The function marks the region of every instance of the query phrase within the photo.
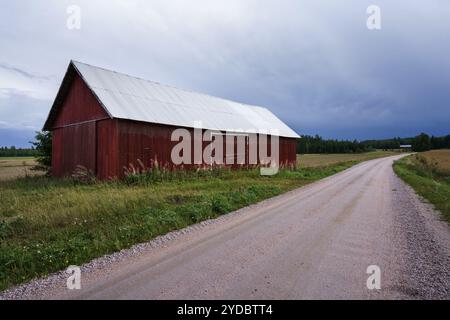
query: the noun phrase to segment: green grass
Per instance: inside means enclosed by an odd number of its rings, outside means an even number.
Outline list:
[[[25,156],[17,157],[19,156],[14,157],[0,156],[0,161],[3,160],[34,160],[35,158],[36,157]]]
[[[398,176],[402,178],[407,183],[420,195],[426,199],[431,203],[441,212],[443,219],[450,223],[450,173],[448,165],[450,162],[450,150],[436,150],[412,155],[394,162],[394,169]]]
[[[137,243],[147,241],[157,236],[203,220],[215,217],[296,188],[346,169],[362,160],[351,160],[330,165],[302,168],[294,171],[282,170],[278,175],[270,177],[260,176],[258,170],[217,170],[183,174],[170,178],[161,176],[157,179],[134,178],[121,182],[83,184],[69,179],[56,179],[40,176],[20,178],[13,180],[0,181],[0,289],[4,289],[39,276],[63,269],[72,264],[79,265],[94,258],[129,247]]]

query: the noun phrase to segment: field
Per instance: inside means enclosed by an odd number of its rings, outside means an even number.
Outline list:
[[[223,169],[184,173],[173,177],[154,174],[149,177],[135,177],[126,181],[83,183],[68,179],[57,179],[41,176],[31,176],[15,179],[0,180],[0,289],[65,268],[70,264],[79,265],[101,255],[107,254],[153,238],[158,235],[207,219],[212,218],[301,186],[341,171],[362,160],[391,155],[386,151],[344,157],[337,155],[310,156],[316,161],[311,160],[309,156],[300,156],[301,168],[294,171],[282,170],[278,175],[271,177],[260,176],[257,170],[230,171]],[[322,162],[317,167],[315,161]]]
[[[297,160],[299,168],[305,168],[318,167],[332,165],[343,162],[354,161],[364,161],[377,158],[379,157],[398,154],[398,153],[386,151],[373,151],[375,152],[358,153],[354,154],[350,153],[340,154],[311,154],[297,155]]]
[[[434,150],[412,155],[398,161],[394,165],[394,169],[400,177],[414,188],[416,192],[430,202],[442,213],[442,217],[450,224],[450,149],[444,149],[442,150]]]
[[[15,179],[13,178],[23,177],[27,175],[34,175],[39,174],[31,169],[36,163],[34,157],[0,157],[0,180]]]

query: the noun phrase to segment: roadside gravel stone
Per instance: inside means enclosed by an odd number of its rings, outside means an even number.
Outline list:
[[[450,236],[449,229],[445,222],[441,221],[439,215],[427,201],[417,196],[412,188],[396,178],[396,191],[393,196],[395,204],[398,208],[394,221],[395,234],[403,261],[400,278],[398,282],[398,290],[405,294],[412,299],[450,299]]]

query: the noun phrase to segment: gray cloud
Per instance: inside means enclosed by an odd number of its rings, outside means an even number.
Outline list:
[[[0,62],[12,68],[5,77],[0,76],[0,87],[17,89],[25,96],[30,92],[27,108],[38,110],[43,114],[33,119],[40,128],[70,59],[78,60],[153,80],[248,103],[266,106],[300,133],[318,133],[329,137],[365,139],[415,134],[423,130],[436,134],[448,133],[450,118],[450,95],[447,87],[450,82],[450,45],[446,37],[450,32],[450,2],[442,0],[420,1],[375,1],[382,9],[382,31],[369,31],[366,27],[366,9],[373,1],[188,1],[65,1],[17,2],[5,4],[0,16]],[[13,107],[18,98],[9,92],[0,96],[0,120],[21,126],[20,116],[4,110]],[[71,31],[66,28],[66,6],[76,3],[81,7],[81,30]],[[38,74],[43,77],[26,82],[12,76],[13,70],[25,77]],[[41,100],[46,101],[46,107],[42,107]]]
[[[11,71],[19,74],[22,76],[32,79],[49,80],[50,80],[54,77],[49,76],[45,76],[34,74],[13,66],[2,63],[0,63],[0,69],[3,69],[7,71]]]

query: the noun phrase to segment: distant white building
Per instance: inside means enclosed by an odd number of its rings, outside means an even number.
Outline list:
[[[412,145],[410,144],[402,144],[404,145],[400,145],[400,150],[405,151],[411,151],[412,149]]]

